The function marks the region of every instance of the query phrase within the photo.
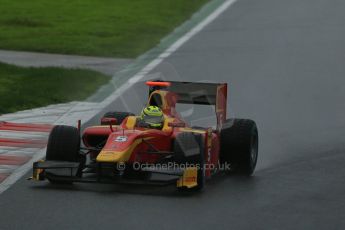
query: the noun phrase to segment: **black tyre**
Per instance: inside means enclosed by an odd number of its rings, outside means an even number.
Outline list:
[[[68,126],[58,125],[53,128],[49,136],[46,154],[46,160],[59,161],[63,161],[78,162],[82,160],[82,158],[79,153],[80,147],[80,138],[78,129],[74,127]],[[46,170],[47,178],[51,183],[58,184],[69,184],[72,182],[65,181],[61,178],[54,176],[56,170]]]
[[[185,163],[192,164],[198,166],[197,177],[197,186],[189,189],[183,187],[178,189],[181,191],[200,191],[204,188],[205,184],[204,151],[204,144],[202,136],[203,135],[191,133],[181,133],[176,136],[174,143],[174,159],[176,163],[181,164],[187,164]]]
[[[256,124],[254,121],[246,119],[228,119],[221,130],[220,151],[220,157],[221,163],[225,163],[230,164],[233,172],[244,175],[252,175],[255,169],[257,161],[258,155],[258,132]]]
[[[106,113],[102,116],[105,118],[115,118],[117,119],[117,123],[120,124],[121,124],[124,119],[129,116],[134,116],[134,114],[129,112],[117,112],[111,111]],[[103,124],[101,121],[101,125],[104,125],[106,124]]]
[[[77,128],[69,126],[59,125],[53,128],[49,136],[47,147],[46,156],[46,160],[63,161],[79,162],[80,139],[79,132]]]

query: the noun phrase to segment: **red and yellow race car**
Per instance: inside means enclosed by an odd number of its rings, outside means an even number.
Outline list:
[[[254,121],[246,119],[226,119],[227,103],[227,84],[165,81],[150,81],[145,83],[149,86],[149,96],[146,110],[139,116],[126,112],[108,112],[101,118],[101,125],[88,127],[81,133],[79,128],[59,125],[53,128],[49,137],[45,160],[38,161],[33,164],[33,180],[48,180],[53,183],[63,183],[84,182],[107,183],[153,184],[160,185],[175,184],[179,190],[202,190],[205,185],[205,181],[221,171],[235,172],[244,175],[252,175],[256,166],[258,155],[258,131]],[[191,127],[181,116],[177,110],[179,104],[213,106],[217,123],[214,127]],[[155,121],[151,120],[145,121],[144,116],[155,115]]]

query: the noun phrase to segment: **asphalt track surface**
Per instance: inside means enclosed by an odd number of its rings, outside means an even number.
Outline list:
[[[240,0],[154,70],[149,77],[160,76],[167,79],[195,81],[200,80],[229,82],[229,112],[231,116],[256,119],[260,134],[260,157],[255,175],[251,178],[241,178],[234,176],[220,176],[209,182],[204,193],[193,195],[182,195],[174,191],[174,187],[158,188],[135,186],[78,185],[62,187],[53,186],[47,183],[37,184],[22,179],[0,196],[0,229],[189,229],[345,229],[345,108],[344,104],[345,88],[345,2],[340,0],[256,0]],[[139,82],[112,105],[120,110],[126,109],[138,112],[142,106],[146,88]]]

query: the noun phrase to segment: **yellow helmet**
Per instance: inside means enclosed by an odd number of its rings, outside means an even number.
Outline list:
[[[141,120],[149,125],[149,127],[154,128],[161,128],[163,124],[164,118],[162,110],[159,107],[155,106],[149,106],[145,108],[144,108],[141,113]]]

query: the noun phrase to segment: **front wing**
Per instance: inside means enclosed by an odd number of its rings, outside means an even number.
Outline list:
[[[39,161],[33,163],[33,174],[31,179],[38,181],[42,181],[46,179],[54,181],[72,182],[93,183],[116,184],[141,184],[158,185],[160,186],[165,185],[176,184],[177,187],[183,187],[192,188],[197,186],[197,167],[190,167],[183,169],[176,169],[172,170],[159,168],[153,166],[147,167],[142,167],[141,172],[148,173],[149,176],[144,178],[128,178],[120,173],[113,177],[104,177],[101,172],[107,169],[115,168],[115,164],[112,165],[100,163],[91,166],[89,165],[83,165],[78,162],[52,161]],[[87,168],[93,170],[93,173],[85,173],[83,170]]]

